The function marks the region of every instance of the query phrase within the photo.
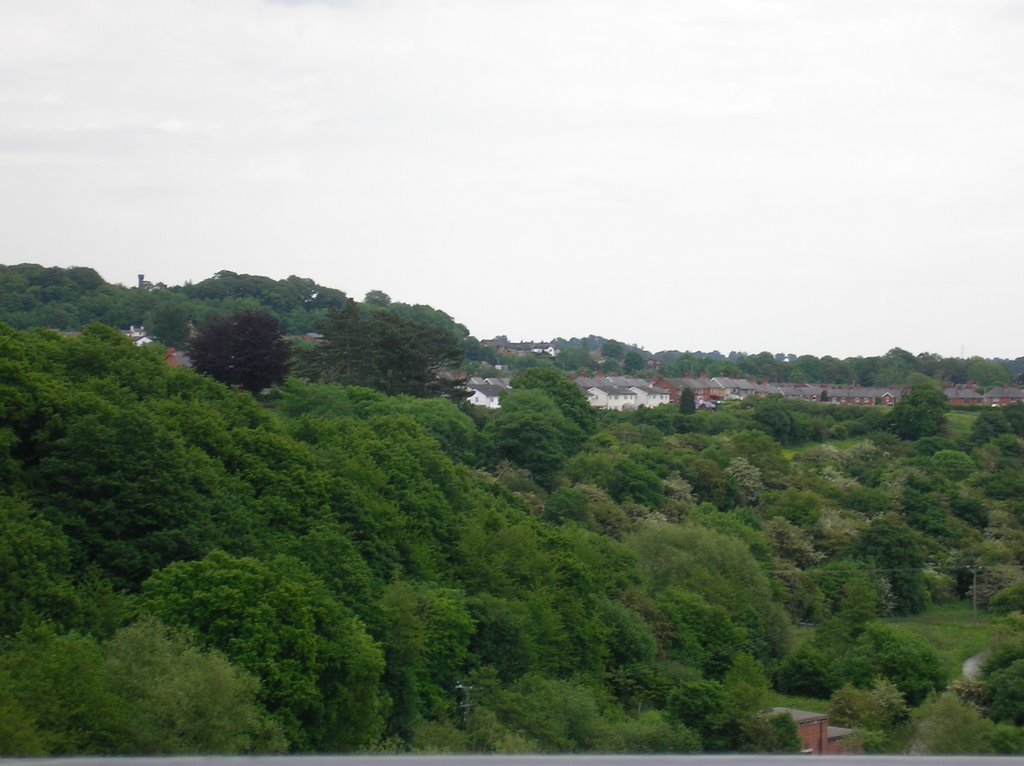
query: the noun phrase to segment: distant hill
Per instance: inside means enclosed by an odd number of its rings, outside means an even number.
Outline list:
[[[199,282],[173,286],[143,280],[131,287],[108,283],[90,267],[58,268],[26,263],[0,267],[0,320],[17,329],[49,328],[73,332],[94,321],[122,329],[143,325],[149,336],[168,345],[185,345],[193,329],[215,316],[256,309],[271,313],[279,321],[285,334],[302,335],[320,328],[330,309],[342,307],[349,297],[340,289],[323,286],[311,279],[293,276],[280,280],[222,270]],[[479,343],[465,326],[443,311],[428,305],[393,302],[386,293],[375,290],[366,295],[361,305],[365,310],[381,309],[428,326],[446,329],[459,341],[469,365],[502,365],[514,371],[529,366],[555,366],[570,374],[600,370],[610,374],[656,368],[663,375],[680,376],[705,373],[779,382],[820,382],[868,385],[904,385],[916,375],[952,384],[975,384],[981,388],[1010,383],[1024,376],[1024,359],[965,359],[893,348],[883,356],[846,358],[762,352],[663,350],[653,354],[639,345],[594,335],[553,339],[555,347],[578,350],[557,359],[503,357]]]
[[[311,279],[294,276],[281,280],[223,270],[200,282],[176,286],[148,282],[141,278],[138,285],[131,287],[107,283],[94,269],[85,267],[58,268],[27,264],[0,267],[0,320],[17,329],[49,328],[61,331],[75,331],[94,321],[123,329],[133,326],[144,326],[151,338],[169,344],[182,344],[187,340],[191,327],[201,325],[213,316],[253,309],[265,310],[278,320],[286,334],[299,335],[315,330],[324,320],[329,310],[343,306],[348,297],[344,291],[320,285]],[[448,329],[461,340],[470,334],[468,330],[443,312],[428,306],[392,302],[386,294],[376,291],[368,295],[369,303],[423,324]]]

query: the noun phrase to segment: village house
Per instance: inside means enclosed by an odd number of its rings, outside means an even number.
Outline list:
[[[829,726],[827,714],[780,707],[775,707],[771,712],[790,714],[797,726],[797,733],[801,741],[801,753],[807,755],[863,754],[863,747],[851,737],[853,730],[848,728],[833,726]]]
[[[500,408],[500,398],[508,390],[504,387],[487,384],[466,385],[466,387],[470,394],[468,398],[468,402],[474,405],[492,409]]]
[[[670,403],[675,404],[679,404],[681,392],[685,386],[686,378],[669,378],[661,376],[656,376],[652,381],[653,384],[669,392]]]
[[[891,389],[879,387],[847,386],[828,386],[823,389],[828,397],[822,400],[835,404],[869,406],[877,403],[896,402],[899,397],[899,392]]]
[[[165,352],[165,362],[169,367],[176,368],[190,368],[193,366],[191,358],[186,352],[178,350],[172,347],[168,347]]]
[[[759,383],[751,379],[724,376],[674,377],[657,376],[652,380],[627,376],[604,376],[599,372],[593,377],[580,376],[574,380],[593,407],[602,409],[627,410],[671,404],[678,405],[683,390],[690,389],[697,404],[742,400],[769,395],[779,395],[786,399],[856,406],[895,406],[905,393],[905,387],[890,387],[805,383]],[[950,404],[958,406],[1001,406],[1024,401],[1024,386],[1001,386],[981,395],[970,385],[947,385],[943,390]],[[501,394],[510,386],[507,378],[473,378],[466,385],[470,392],[469,403],[488,408],[498,408]],[[503,344],[501,348],[512,346],[529,346],[535,353],[548,353],[535,344]]]
[[[600,409],[608,409],[618,411],[633,410],[637,408],[637,393],[628,387],[619,386],[606,382],[602,382],[582,388],[591,406]]]
[[[510,389],[510,380],[505,378],[484,378],[473,376],[464,384],[469,393],[467,401],[471,404],[491,409],[500,408],[500,397]]]
[[[653,386],[649,384],[642,385],[633,385],[628,387],[637,395],[637,406],[654,407],[670,403],[670,396],[667,390]]]
[[[691,390],[696,400],[716,401],[729,400],[742,400],[752,396],[762,396],[776,392],[774,387],[748,379],[717,376],[709,378],[705,374],[698,377],[668,378],[659,376],[654,379],[653,384],[669,391],[671,401],[678,404],[681,391],[687,388]]]
[[[679,405],[681,393],[684,389],[690,389],[694,396],[695,400],[712,400],[722,398],[723,391],[715,386],[712,380],[704,376],[697,378],[686,377],[678,378],[670,378],[659,376],[653,379],[652,384],[669,392],[670,402]]]
[[[712,380],[717,384],[717,388],[723,392],[721,398],[727,400],[742,400],[752,396],[763,396],[772,392],[771,388],[749,379],[715,376]]]
[[[805,401],[820,401],[821,392],[827,389],[827,385],[821,385],[805,383],[786,383],[773,386],[773,392],[782,396],[787,399],[797,399]]]
[[[523,356],[531,354],[545,354],[553,358],[559,356],[560,350],[551,343],[543,342],[513,342],[497,339],[480,340],[480,344],[494,349],[499,353]]]
[[[983,396],[971,386],[956,385],[958,386],[948,386],[944,388],[944,393],[951,405],[979,405],[983,404]]]
[[[131,325],[127,331],[123,332],[135,346],[143,346],[148,345],[154,342],[153,339],[148,336],[143,326],[138,327]]]
[[[892,391],[887,391],[879,396],[879,404],[890,407],[895,406],[896,402],[902,397],[902,390],[897,389]]]
[[[1009,386],[1004,386],[991,389],[984,394],[981,403],[991,406],[1003,406],[1024,401],[1024,388]]]
[[[600,409],[610,409],[619,411],[636,409],[640,407],[653,407],[670,403],[670,392],[642,378],[624,376],[586,377],[581,376],[575,380],[576,385],[583,391],[591,405]]]

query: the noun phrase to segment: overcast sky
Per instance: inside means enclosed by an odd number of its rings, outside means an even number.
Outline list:
[[[894,346],[952,356],[1023,356],[1019,311],[1024,262],[1024,0],[274,0],[0,0],[0,260],[95,267],[107,281],[133,284],[138,273],[171,286],[226,270],[282,278],[295,273],[360,298],[371,289],[445,310],[479,337],[539,340],[596,333],[648,348],[853,355],[881,355]]]

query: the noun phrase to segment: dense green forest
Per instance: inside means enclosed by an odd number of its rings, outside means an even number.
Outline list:
[[[0,635],[0,752],[14,754],[336,751],[788,751],[796,747],[791,723],[764,715],[776,691],[814,699],[874,750],[941,748],[1007,752],[1024,746],[1024,579],[1019,568],[1024,547],[1024,407],[952,414],[932,389],[918,387],[894,408],[845,408],[769,398],[691,414],[669,407],[618,414],[591,410],[577,388],[552,369],[525,370],[497,411],[471,412],[445,399],[388,395],[362,387],[290,379],[258,397],[166,363],[158,347],[137,348],[113,328],[93,324],[75,337],[0,327]],[[953,685],[928,643],[882,619],[973,597],[983,609],[1004,614],[982,680]],[[932,742],[951,728],[972,733],[969,744]]]
[[[85,267],[61,268],[22,264],[0,267],[0,320],[17,329],[47,328],[65,332],[77,331],[93,321],[125,330],[142,326],[151,338],[167,346],[184,348],[193,340],[195,332],[220,319],[246,312],[260,312],[274,318],[285,336],[298,336],[324,329],[330,318],[335,325],[348,320],[350,330],[354,305],[370,330],[380,330],[380,323],[371,320],[382,315],[406,327],[425,328],[445,335],[458,349],[458,358],[467,360],[470,366],[483,361],[498,362],[498,356],[471,336],[467,328],[442,311],[426,305],[394,302],[381,291],[372,291],[358,304],[339,290],[322,286],[310,279],[292,276],[282,280],[222,271],[200,282],[171,287],[146,282],[131,288],[106,283],[95,270]]]
[[[444,312],[371,293],[361,302],[295,277],[280,282],[224,272],[193,287],[107,286],[92,270],[1,267],[0,422],[0,755],[234,752],[598,752],[795,751],[793,721],[765,713],[780,702],[828,713],[871,752],[1020,752],[1024,738],[1024,406],[952,412],[936,383],[951,376],[898,349],[878,358],[915,385],[895,407],[844,407],[766,397],[695,412],[672,406],[621,413],[594,410],[565,375],[565,358],[513,357],[513,385],[497,411],[472,409],[437,371],[499,361]],[[967,681],[904,621],[967,602],[991,620],[981,677]],[[116,328],[141,321],[160,328],[159,307],[173,306],[190,345],[208,374],[167,365],[161,344],[137,348]],[[636,349],[604,340],[587,362],[621,368]],[[325,335],[315,343],[282,346],[279,332],[304,333],[312,324]],[[87,319],[102,319],[69,336],[32,326],[76,329]]]

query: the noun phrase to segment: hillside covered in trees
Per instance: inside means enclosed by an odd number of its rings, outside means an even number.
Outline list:
[[[692,413],[671,405],[625,413],[596,411],[561,371],[534,365],[517,372],[499,410],[477,410],[392,370],[391,344],[449,354],[455,337],[437,310],[401,308],[372,293],[361,305],[343,297],[324,314],[325,341],[300,350],[292,365],[305,373],[254,394],[188,369],[170,367],[159,345],[136,347],[115,328],[91,323],[78,335],[0,327],[0,753],[12,755],[234,752],[794,752],[797,746],[792,720],[766,712],[781,699],[826,712],[870,751],[1020,752],[1024,740],[1024,406],[956,412],[926,378],[893,407],[845,407],[767,397]],[[964,681],[938,661],[935,647],[892,622],[943,605],[971,602],[999,619],[979,681]]]
[[[202,281],[174,287],[145,281],[131,288],[107,283],[91,267],[49,268],[34,264],[0,265],[0,320],[17,329],[49,328],[60,331],[76,331],[93,321],[122,329],[144,326],[151,338],[169,346],[184,347],[196,330],[216,319],[247,311],[262,311],[277,320],[284,335],[299,336],[324,329],[330,310],[341,311],[355,302],[341,290],[316,284],[315,280],[293,276],[280,280],[222,271]],[[560,350],[559,356],[502,354],[472,336],[467,328],[442,311],[426,305],[394,302],[382,291],[371,291],[357,305],[364,316],[386,315],[448,333],[461,351],[461,370],[476,373],[498,364],[517,372],[538,365],[584,375],[599,370],[607,374],[635,374],[656,363],[661,374],[674,378],[698,374],[746,377],[773,382],[856,384],[866,386],[892,386],[916,383],[923,377],[951,384],[975,384],[982,388],[1007,384],[1024,374],[1024,360],[944,357],[926,351],[915,354],[897,347],[880,356],[845,358],[777,353],[713,352],[667,350],[653,353],[617,340],[594,336],[554,339],[551,343]]]

